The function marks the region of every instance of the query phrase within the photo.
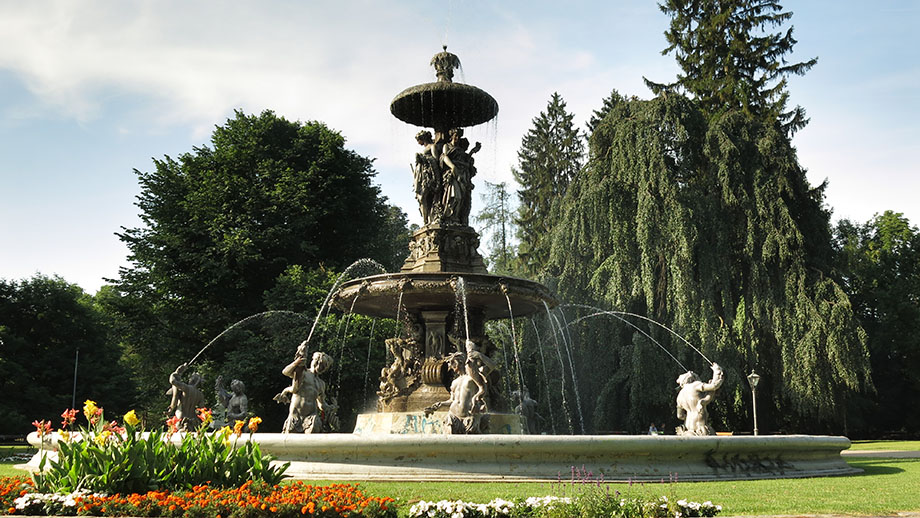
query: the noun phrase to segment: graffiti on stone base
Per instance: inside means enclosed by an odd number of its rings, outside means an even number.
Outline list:
[[[766,474],[783,475],[786,471],[795,469],[794,465],[782,459],[782,455],[778,454],[774,456],[756,454],[724,453],[720,455],[713,450],[708,450],[705,455],[705,463],[717,473],[731,472],[733,474],[747,474],[751,475]]]

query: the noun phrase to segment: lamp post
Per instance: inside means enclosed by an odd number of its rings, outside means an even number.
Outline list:
[[[756,398],[756,388],[761,377],[752,370],[752,371],[747,377],[751,387],[752,391],[753,412],[753,416],[754,424],[753,433],[755,436],[758,435],[757,417]]]

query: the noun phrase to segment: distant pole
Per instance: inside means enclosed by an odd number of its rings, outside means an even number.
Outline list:
[[[756,402],[756,388],[761,377],[752,370],[752,372],[747,377],[751,387],[752,391],[753,415],[753,421],[754,425],[753,432],[754,436],[758,435],[757,413]]]
[[[74,368],[73,383],[72,402],[71,409],[76,408],[76,398],[77,376],[79,356],[79,348],[77,348],[75,354],[75,361]]]

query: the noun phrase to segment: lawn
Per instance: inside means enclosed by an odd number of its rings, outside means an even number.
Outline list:
[[[831,514],[888,515],[901,511],[920,511],[920,459],[850,458],[846,462],[865,471],[853,476],[799,479],[657,484],[609,484],[609,490],[656,498],[662,495],[702,502],[708,500],[723,506],[723,515]],[[420,500],[462,499],[466,501],[485,502],[497,497],[508,498],[551,495],[570,495],[598,487],[593,485],[564,483],[472,483],[366,482],[361,484],[371,495],[395,497],[404,503]],[[857,449],[918,449],[918,443],[865,441]],[[0,461],[0,476],[17,476],[25,473],[11,467],[20,461]],[[0,460],[15,452],[0,446]],[[607,484],[601,490],[607,491]]]
[[[850,465],[865,470],[862,474],[849,476],[800,479],[673,483],[668,484],[609,484],[609,490],[653,497],[665,496],[703,502],[708,500],[723,506],[723,515],[832,514],[889,515],[899,511],[920,511],[920,459],[859,458],[847,460]],[[457,484],[453,483],[369,483],[361,483],[370,494],[391,496],[405,502],[416,500],[462,499],[467,501],[486,502],[496,497],[511,498],[565,493],[569,496],[588,488],[583,484],[515,483],[496,484],[488,483]]]

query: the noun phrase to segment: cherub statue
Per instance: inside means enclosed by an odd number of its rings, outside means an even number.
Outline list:
[[[245,421],[248,416],[248,398],[245,393],[245,386],[243,382],[237,379],[233,379],[230,384],[230,392],[223,385],[223,376],[218,376],[215,385],[215,390],[220,404],[224,409],[225,414],[221,416],[221,423],[215,422],[215,428],[219,428],[225,424],[232,426],[236,421],[241,420]]]
[[[318,376],[331,368],[333,361],[332,357],[323,352],[314,352],[308,369],[306,363],[306,357],[308,342],[304,341],[298,347],[294,361],[284,368],[281,372],[292,379],[292,384],[273,398],[280,403],[289,403],[289,413],[283,428],[283,433],[317,433],[323,431],[323,414],[327,415],[330,422],[335,422],[332,417],[337,409],[334,402],[326,400],[326,383]]]
[[[681,388],[677,398],[677,417],[684,420],[684,425],[678,428],[678,435],[694,435],[698,436],[715,435],[714,431],[708,422],[708,412],[706,408],[711,401],[715,392],[722,384],[724,377],[723,372],[718,364],[712,363],[711,367],[713,374],[711,381],[707,383],[701,381],[699,377],[691,370],[676,379]]]
[[[198,387],[202,377],[196,372],[190,375],[188,383],[182,381],[182,376],[188,368],[188,363],[183,363],[170,375],[169,380],[171,387],[166,393],[172,398],[167,413],[174,414],[179,420],[178,429],[183,430],[196,429],[198,423],[196,410],[205,405],[203,392]]]

